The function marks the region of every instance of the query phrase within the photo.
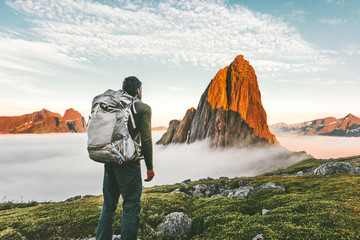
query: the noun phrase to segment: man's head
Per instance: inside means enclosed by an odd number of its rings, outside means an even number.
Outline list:
[[[141,100],[142,94],[142,84],[140,80],[137,77],[133,76],[129,76],[124,79],[122,89],[128,93],[130,95]]]

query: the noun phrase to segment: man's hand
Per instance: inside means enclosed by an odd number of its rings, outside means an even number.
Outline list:
[[[154,171],[152,170],[147,170],[147,178],[143,180],[147,182],[148,182],[152,180],[155,175]]]

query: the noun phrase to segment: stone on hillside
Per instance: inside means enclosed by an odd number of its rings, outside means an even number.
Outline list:
[[[239,180],[238,185],[239,187],[250,186],[250,182],[245,180]]]
[[[272,189],[277,190],[283,192],[285,192],[285,188],[282,186],[274,184],[276,183],[269,182],[267,183],[266,183],[260,186],[259,189]]]
[[[160,233],[167,237],[174,239],[178,238],[182,239],[186,239],[190,235],[191,225],[191,220],[188,216],[188,215],[182,212],[173,212],[166,216],[160,227]]]
[[[207,185],[203,184],[198,184],[193,187],[194,190],[192,194],[193,195],[201,197],[204,197],[206,194],[206,192],[208,189]]]
[[[344,162],[334,162],[332,163],[326,163],[321,165],[314,170],[314,174],[317,175],[329,175],[335,173],[350,173],[352,172],[354,168],[350,163]]]
[[[257,190],[252,187],[246,186],[248,187],[241,187],[235,190],[234,194],[232,196],[239,198],[248,198],[252,196],[256,191]]]
[[[187,179],[182,181],[183,183],[190,182],[191,182],[191,179]]]
[[[271,210],[263,209],[262,210],[262,215],[266,215],[267,213],[271,212]]]
[[[352,171],[353,174],[360,174],[360,167],[354,167],[354,169]]]
[[[181,183],[181,187],[184,187],[182,188],[188,189],[189,188],[187,184],[184,182]]]
[[[176,189],[169,193],[182,193],[180,189],[178,188]]]
[[[76,200],[81,199],[81,195],[77,195],[77,196],[72,197],[65,200],[65,202],[75,201]]]
[[[222,179],[221,179],[217,182],[220,184],[224,185],[228,183],[229,181]]]
[[[94,195],[85,195],[81,198],[85,199],[83,198],[96,198],[96,196]]]
[[[252,240],[263,240],[264,238],[263,239],[263,234],[259,234],[255,236]]]
[[[112,238],[112,240],[121,240],[121,235],[113,235]],[[94,238],[87,238],[81,240],[96,240],[95,236]]]
[[[218,178],[221,179],[228,180],[230,178],[223,176]]]

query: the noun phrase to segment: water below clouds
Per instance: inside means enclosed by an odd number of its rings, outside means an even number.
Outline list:
[[[61,201],[73,196],[91,194],[100,196],[102,189],[103,165],[89,159],[86,148],[86,134],[47,134],[45,135],[0,135],[0,201],[6,201],[10,200],[27,202],[32,200],[41,201]],[[189,178],[193,180],[210,176],[216,178],[223,176],[231,177],[240,176],[253,176],[282,167],[290,165],[303,159],[298,157],[287,159],[279,157],[282,153],[281,148],[247,149],[220,151],[210,150],[205,142],[199,142],[191,145],[154,146],[154,168],[156,176],[151,183],[144,183],[144,187],[166,184],[173,184]],[[360,139],[353,138],[315,137],[302,137],[298,138],[278,137],[279,141],[285,146],[292,150],[305,150],[317,157],[325,158],[354,155],[360,154]],[[142,178],[146,178],[145,164],[142,162]],[[161,133],[153,133],[153,142],[160,138]],[[334,149],[340,149],[335,155]]]

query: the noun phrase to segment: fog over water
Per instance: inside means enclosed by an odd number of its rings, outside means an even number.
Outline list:
[[[86,148],[86,134],[48,134],[44,135],[0,135],[0,201],[14,200],[27,202],[32,200],[41,201],[61,201],[73,196],[91,194],[100,195],[102,190],[103,165],[89,159]],[[274,147],[263,149],[246,149],[222,151],[217,151],[209,149],[206,142],[199,142],[191,145],[173,145],[166,147],[154,145],[154,168],[156,176],[151,183],[144,183],[144,187],[156,185],[177,183],[189,178],[193,180],[208,177],[217,178],[221,176],[233,177],[238,176],[253,176],[282,167],[290,165],[303,159],[303,157],[296,157],[285,159],[278,157],[284,152],[279,148]],[[309,150],[310,154],[323,158],[338,157],[340,153],[344,156],[360,154],[360,139],[351,138],[317,137],[278,137],[279,141],[285,146],[292,150]],[[161,133],[154,132],[153,137],[154,144],[160,137]],[[146,172],[145,164],[142,162],[142,175],[144,180]],[[303,146],[311,146],[306,149]],[[333,149],[343,149],[338,151]]]

